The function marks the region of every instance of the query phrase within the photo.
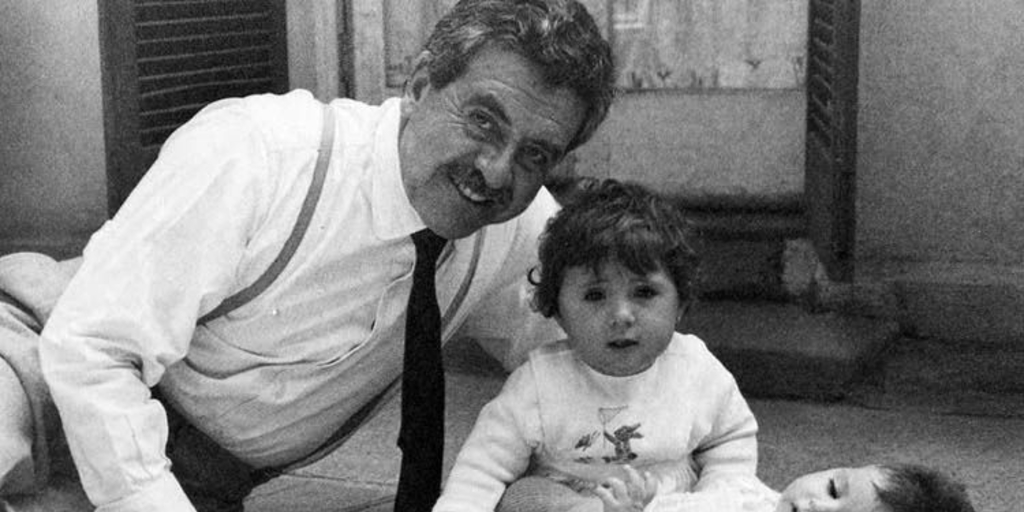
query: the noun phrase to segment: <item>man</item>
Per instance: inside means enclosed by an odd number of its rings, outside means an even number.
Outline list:
[[[613,84],[610,50],[586,11],[573,0],[462,0],[436,26],[402,95],[377,107],[339,99],[329,105],[336,135],[316,208],[294,254],[267,289],[225,316],[199,321],[232,294],[257,280],[286,246],[313,178],[324,108],[305,91],[225,100],[212,104],[171,136],[154,165],[114,218],[89,240],[82,264],[47,321],[38,345],[42,371],[57,408],[84,488],[99,511],[239,510],[248,491],[280,468],[308,461],[350,419],[402,373],[405,314],[417,251],[409,236],[428,228],[448,241],[435,270],[443,340],[460,333],[503,340],[512,349],[509,364],[531,343],[556,334],[522,307],[489,311],[488,304],[522,304],[498,293],[515,293],[535,259],[536,238],[556,204],[541,187],[554,165],[590,137],[608,111]],[[432,506],[429,495],[415,508]]]

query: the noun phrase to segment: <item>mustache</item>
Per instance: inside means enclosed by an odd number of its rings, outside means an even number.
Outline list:
[[[476,168],[475,166],[453,163],[444,166],[444,171],[456,184],[470,189],[476,193],[486,198],[486,200],[500,204],[506,204],[512,200],[513,192],[510,186],[495,188],[489,186],[483,172]]]

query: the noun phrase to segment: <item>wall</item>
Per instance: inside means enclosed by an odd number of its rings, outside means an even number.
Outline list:
[[[802,90],[766,90],[688,93],[667,91],[657,92],[623,93],[616,101],[605,124],[601,127],[593,140],[578,151],[577,171],[586,175],[634,180],[654,186],[661,190],[702,203],[729,196],[731,205],[746,197],[757,198],[757,202],[791,202],[799,200],[803,190],[804,134],[804,94]]]
[[[1024,346],[1024,208],[1024,3],[1014,0],[967,2],[956,0],[865,0],[862,6],[857,211],[856,270],[859,282],[892,282],[906,332],[957,340],[1009,341]]]
[[[59,255],[77,251],[87,235],[101,225],[106,215],[106,187],[97,10],[96,2],[70,2],[59,0],[7,0],[0,19],[0,111],[5,119],[0,124],[0,251],[28,249],[41,250]]]
[[[1024,260],[1024,116],[1024,3],[1014,0],[967,2],[956,0],[867,0],[862,5],[857,227],[857,258],[867,265],[876,260],[937,261],[1019,266]]]
[[[338,42],[342,28],[339,23],[339,16],[343,16],[343,11],[339,10],[339,0],[311,2],[302,0],[288,0],[286,4],[287,16],[288,62],[289,82],[291,88],[300,88],[308,90],[321,101],[327,101],[338,96],[340,87],[339,66],[318,65],[318,63],[337,63],[339,58]]]

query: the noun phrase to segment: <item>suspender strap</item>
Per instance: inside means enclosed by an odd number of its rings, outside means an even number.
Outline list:
[[[330,161],[334,135],[335,123],[330,105],[323,105],[323,126],[317,159],[312,180],[293,229],[279,254],[263,274],[253,283],[224,300],[220,305],[199,319],[198,323],[203,324],[222,316],[245,304],[263,292],[280,274],[296,251],[309,225],[321,193]]]
[[[273,476],[312,464],[333,452],[346,442],[355,432],[359,427],[373,418],[390,402],[399,394],[401,377],[393,381],[363,406],[340,426],[329,438],[310,454],[292,463],[276,468],[269,468],[261,470],[267,479]],[[469,268],[448,310],[446,310],[442,319],[442,333],[446,330],[456,313],[460,309],[477,270],[483,247],[486,231],[486,227],[477,232]]]

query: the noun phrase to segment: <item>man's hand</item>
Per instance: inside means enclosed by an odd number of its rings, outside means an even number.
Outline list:
[[[596,488],[594,492],[602,500],[604,507],[604,512],[641,512],[654,497],[658,488],[656,479],[649,473],[645,472],[642,476],[632,466],[623,466],[627,476],[626,481],[613,477],[609,478]]]

